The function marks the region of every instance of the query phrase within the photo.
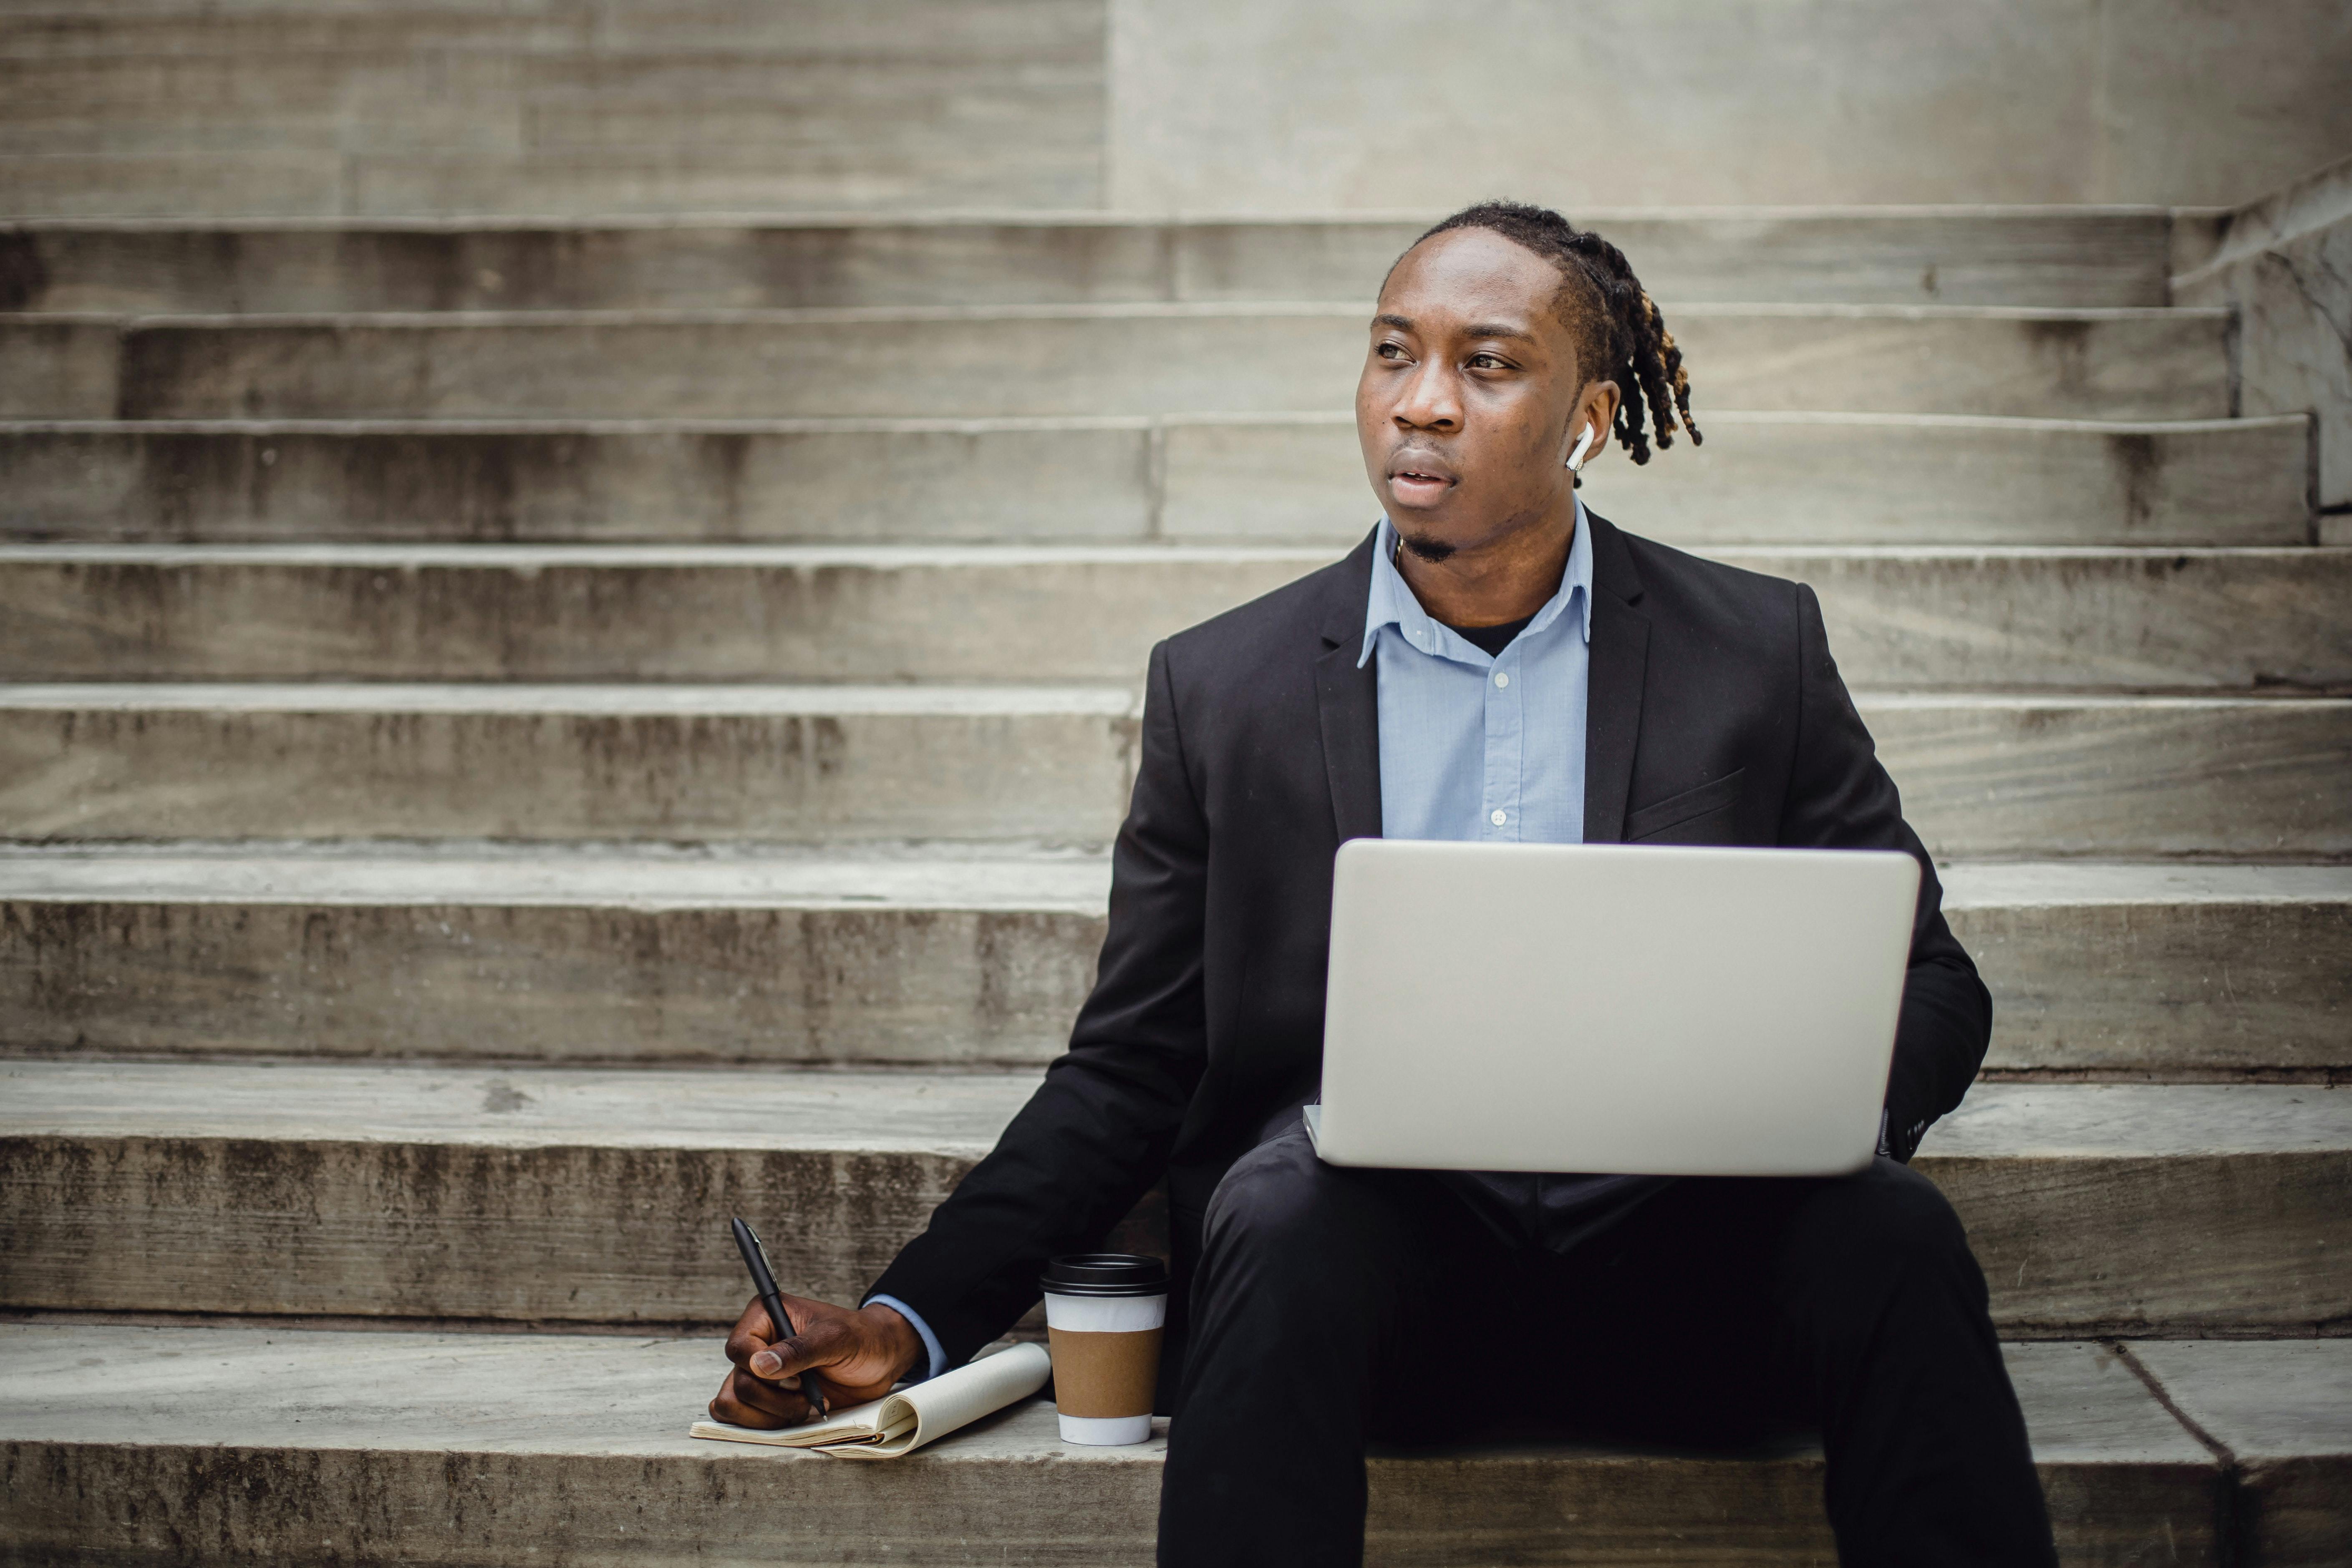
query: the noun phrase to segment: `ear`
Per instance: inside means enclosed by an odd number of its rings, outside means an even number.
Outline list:
[[[1591,438],[1578,467],[1587,466],[1611,447],[1612,424],[1622,396],[1617,383],[1606,380],[1587,383],[1564,431],[1560,456],[1563,463],[1573,454],[1584,431],[1590,426]]]

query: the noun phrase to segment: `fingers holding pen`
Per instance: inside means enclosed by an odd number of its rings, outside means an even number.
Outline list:
[[[803,1424],[812,1413],[808,1404],[796,1388],[764,1380],[744,1370],[732,1371],[709,1406],[713,1420],[763,1429],[773,1429]]]

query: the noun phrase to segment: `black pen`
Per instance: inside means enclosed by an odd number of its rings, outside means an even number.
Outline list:
[[[795,1337],[797,1331],[782,1305],[778,1285],[760,1238],[747,1222],[738,1216],[731,1221],[734,1238],[749,1271],[757,1294],[781,1338]],[[800,1390],[810,1407],[813,1418],[823,1418],[828,1412],[820,1380],[813,1370],[799,1373]]]

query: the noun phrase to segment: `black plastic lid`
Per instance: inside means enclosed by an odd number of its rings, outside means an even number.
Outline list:
[[[1150,1256],[1107,1253],[1066,1255],[1050,1259],[1040,1285],[1045,1292],[1055,1295],[1097,1297],[1148,1297],[1166,1294],[1170,1286],[1167,1267],[1162,1259]]]

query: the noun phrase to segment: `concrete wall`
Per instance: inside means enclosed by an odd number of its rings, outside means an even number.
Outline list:
[[[2236,205],[2352,152],[2352,6],[2344,0],[1681,0],[1664,5],[1480,0],[1111,0],[1109,202],[1129,209],[1442,208],[1503,193],[1570,206],[2050,201]]]
[[[2236,313],[2232,368],[2240,413],[2250,415],[2309,412],[2315,416],[2315,497],[2323,543],[2352,543],[2352,159],[2347,159],[2222,219],[2211,258],[2173,281],[2180,303],[2228,307]]]

